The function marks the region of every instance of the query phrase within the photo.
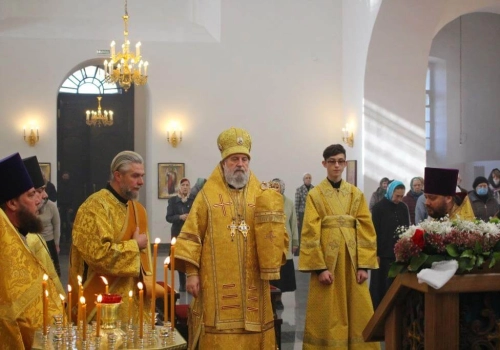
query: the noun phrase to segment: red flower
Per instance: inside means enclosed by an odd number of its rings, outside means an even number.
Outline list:
[[[414,235],[412,236],[412,240],[414,244],[415,244],[422,249],[424,247],[425,243],[424,232],[422,229],[418,228],[415,231]]]

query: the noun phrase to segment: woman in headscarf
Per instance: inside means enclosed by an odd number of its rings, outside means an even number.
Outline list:
[[[419,197],[423,194],[423,190],[424,180],[422,177],[415,177],[411,179],[410,185],[410,189],[403,198],[402,200],[408,207],[410,218],[410,224],[415,226],[415,210],[417,201]]]
[[[494,197],[497,201],[499,204],[500,202],[500,171],[497,167],[491,171],[491,172],[488,179],[488,183],[489,187],[492,192]]]
[[[370,199],[369,206],[369,210],[372,211],[374,205],[383,199],[386,193],[389,180],[387,177],[385,177],[381,179],[379,183],[379,187],[377,189],[372,195]]]
[[[409,214],[407,205],[401,201],[405,192],[405,186],[401,181],[393,180],[388,186],[385,196],[381,201],[374,205],[372,212],[372,219],[377,235],[377,254],[379,261],[379,270],[371,270],[370,291],[374,309],[376,309],[382,299],[392,283],[393,279],[388,277],[390,266],[395,260],[394,250],[394,246],[397,241],[397,232],[398,227],[409,227]]]
[[[280,289],[282,293],[285,292],[295,291],[296,287],[295,270],[293,260],[293,256],[299,246],[298,237],[298,233],[296,213],[293,201],[284,195],[285,189],[285,184],[280,178],[276,178],[271,181],[271,183],[278,192],[282,194],[284,202],[285,222],[286,227],[289,238],[289,248],[287,254],[287,260],[285,264],[281,266],[280,273],[280,279],[271,281],[270,284]],[[276,303],[276,309],[283,309],[284,306],[280,298]]]
[[[469,198],[475,217],[484,221],[488,221],[492,217],[496,217],[500,208],[498,203],[493,196],[493,192],[489,189],[488,185],[488,181],[485,177],[481,176],[475,179],[473,183],[473,190],[468,193]]]

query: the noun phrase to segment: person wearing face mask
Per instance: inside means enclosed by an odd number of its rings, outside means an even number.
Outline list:
[[[496,168],[491,171],[491,172],[488,178],[488,183],[489,187],[492,192],[494,197],[499,204],[500,204],[500,170]]]
[[[488,180],[484,177],[480,176],[475,179],[473,183],[473,190],[468,193],[469,199],[471,203],[475,217],[484,221],[489,221],[490,218],[498,216],[498,212],[500,208],[498,203],[495,199],[492,191],[488,187]]]
[[[398,238],[396,231],[399,227],[408,227],[410,224],[410,217],[408,207],[402,200],[405,192],[405,187],[403,183],[397,180],[394,180],[388,184],[386,195],[382,200],[375,204],[372,210],[372,219],[377,236],[377,257],[379,261],[379,270],[371,270],[370,293],[374,309],[377,308],[392,283],[393,279],[387,277],[391,264],[395,261],[394,246]]]

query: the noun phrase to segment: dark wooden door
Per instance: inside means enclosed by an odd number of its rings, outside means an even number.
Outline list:
[[[73,191],[75,211],[82,202],[91,194],[105,187],[110,175],[110,164],[115,155],[121,151],[134,149],[134,92],[133,87],[126,93],[102,95],[101,105],[104,110],[112,110],[114,114],[114,124],[110,126],[87,126],[85,110],[97,110],[97,95],[59,93],[58,98],[57,146],[58,172],[58,181],[61,181],[61,176],[64,171],[69,171]]]

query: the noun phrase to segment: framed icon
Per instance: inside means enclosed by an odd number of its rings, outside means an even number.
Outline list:
[[[158,163],[158,199],[167,199],[177,195],[178,191],[180,187],[180,180],[185,177],[185,163]]]

